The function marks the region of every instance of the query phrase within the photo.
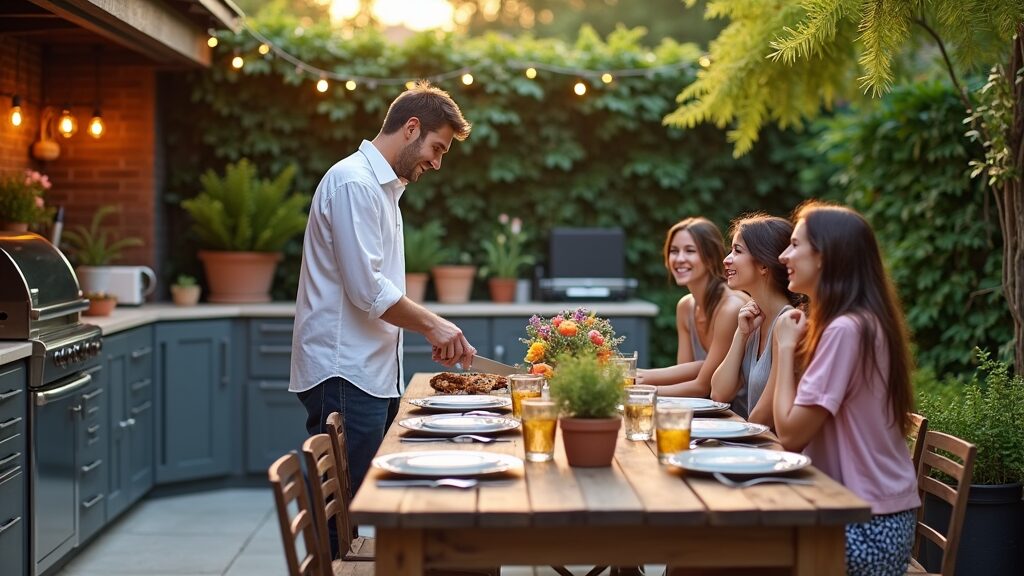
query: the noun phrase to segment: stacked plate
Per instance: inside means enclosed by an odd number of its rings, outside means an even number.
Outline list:
[[[728,409],[730,404],[721,402],[717,402],[706,398],[684,397],[658,397],[658,403],[662,405],[668,404],[675,405],[692,409],[696,413],[711,413],[720,412]]]
[[[408,418],[400,421],[398,425],[417,432],[445,436],[464,434],[492,434],[515,429],[520,426],[519,421],[509,417],[453,414],[442,414],[432,416]]]
[[[767,474],[781,474],[805,468],[811,464],[811,459],[805,455],[791,452],[737,447],[718,447],[714,448],[698,448],[686,451],[670,456],[669,464],[691,471],[710,473],[762,475]]]
[[[732,420],[700,418],[694,418],[691,425],[691,437],[696,438],[726,439],[747,437],[760,434],[768,430],[767,426],[760,424],[742,421]]]
[[[523,467],[523,461],[519,458],[511,455],[481,451],[462,450],[458,451],[448,450],[438,450],[436,451],[418,451],[394,453],[378,457],[373,460],[374,466],[393,473],[406,475],[430,477],[475,476],[501,473]]]
[[[511,406],[511,398],[489,395],[436,395],[422,398],[407,400],[410,404],[424,409],[441,412],[462,412],[476,410],[488,410],[508,408]]]

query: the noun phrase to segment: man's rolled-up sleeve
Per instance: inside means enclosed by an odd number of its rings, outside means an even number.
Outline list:
[[[328,203],[327,209],[335,239],[334,254],[339,269],[344,292],[353,305],[367,312],[371,318],[378,318],[387,310],[401,299],[403,293],[395,284],[383,275],[384,242],[382,232],[382,206],[379,192],[356,181],[338,187]]]

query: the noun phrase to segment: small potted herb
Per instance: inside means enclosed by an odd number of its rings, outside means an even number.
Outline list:
[[[557,367],[550,379],[550,397],[560,405],[563,415],[559,421],[567,458],[570,465],[580,467],[598,467],[611,465],[622,422],[616,409],[622,400],[623,372],[615,365],[602,361],[596,356],[588,354],[578,356],[564,355],[557,357]]]
[[[182,274],[178,276],[175,282],[170,288],[173,301],[177,306],[193,306],[198,303],[201,293],[201,288],[197,283],[195,278],[189,275]]]

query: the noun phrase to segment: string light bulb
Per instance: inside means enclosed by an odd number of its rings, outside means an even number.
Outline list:
[[[472,84],[474,80],[474,79],[473,75],[469,73],[466,73],[462,75],[461,80],[464,85],[468,86]]]
[[[349,79],[345,84],[345,88],[350,91],[354,91],[357,87],[357,83],[353,80]]]
[[[525,74],[528,79],[535,79],[537,75],[537,71],[535,67],[530,67],[525,70]]]
[[[88,132],[90,136],[97,139],[101,137],[105,131],[105,123],[103,122],[100,110],[96,109],[93,114],[88,126]]]
[[[321,77],[316,84],[316,90],[321,93],[325,93],[329,88],[329,84],[326,78]]]
[[[576,95],[581,96],[585,95],[587,91],[587,88],[584,82],[578,80],[575,84],[573,89]]]
[[[265,43],[261,43],[258,48],[258,52],[262,55],[267,55],[270,51],[270,47],[269,45]]]
[[[243,58],[239,55],[235,55],[231,62],[232,67],[237,70],[240,69],[244,66],[244,62]]]
[[[14,95],[12,98],[12,102],[9,117],[10,123],[15,127],[20,127],[24,119],[21,104],[21,99],[19,95]]]
[[[71,138],[77,131],[78,127],[77,120],[68,108],[64,108],[58,118],[57,125],[58,132],[65,138]]]
[[[606,73],[602,74],[601,79],[603,83],[608,84],[612,83],[614,79],[613,75],[609,73]]]
[[[211,48],[215,48],[218,44],[219,43],[218,39],[214,36],[210,36],[207,41],[208,46]]]

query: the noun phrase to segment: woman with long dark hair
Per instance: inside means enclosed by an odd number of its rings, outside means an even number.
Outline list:
[[[747,293],[751,298],[738,312],[738,324],[726,357],[713,374],[711,399],[731,403],[731,409],[740,416],[754,422],[773,425],[771,401],[773,388],[771,380],[772,360],[772,335],[774,326],[780,315],[798,305],[800,297],[789,290],[786,269],[779,261],[779,256],[788,245],[793,226],[788,220],[759,213],[743,217],[734,221],[730,230],[731,250],[723,261],[729,288]]]
[[[775,327],[777,375],[774,396],[775,431],[786,450],[803,450],[821,470],[871,504],[873,518],[869,522],[846,525],[846,558],[848,575],[903,576],[910,557],[919,501],[915,471],[904,439],[912,406],[911,365],[903,316],[895,291],[884,269],[875,235],[864,218],[851,209],[810,201],[797,209],[790,245],[779,258],[787,268],[790,290],[808,295],[810,303],[806,314],[798,309],[786,312]]]
[[[638,370],[637,383],[659,385],[658,394],[664,396],[683,396],[706,397],[710,394],[712,374],[725,357],[733,333],[736,329],[738,311],[747,300],[746,296],[729,288],[726,284],[722,260],[725,254],[724,242],[720,230],[710,221],[702,217],[691,217],[676,223],[667,233],[663,251],[664,262],[671,278],[677,285],[686,287],[690,293],[679,300],[676,307],[676,320],[678,336],[677,363],[669,368]]]

